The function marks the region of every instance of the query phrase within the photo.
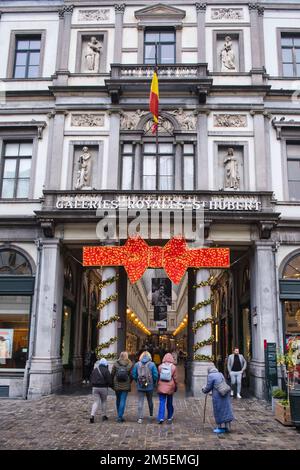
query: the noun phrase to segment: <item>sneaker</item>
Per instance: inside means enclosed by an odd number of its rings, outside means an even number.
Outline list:
[[[160,420],[159,419],[158,424],[162,425],[160,424],[163,424],[164,420]]]
[[[234,395],[234,391],[232,389],[231,391],[231,397],[235,396]]]
[[[82,384],[85,384],[87,382],[84,380],[83,379]]]
[[[125,422],[125,419],[123,418],[117,418],[117,422],[121,422],[119,423]]]
[[[142,424],[142,419],[138,419],[137,423],[138,422],[140,424]]]
[[[94,423],[94,416],[91,416],[90,419],[90,423]]]
[[[108,418],[105,414],[102,418],[102,421],[107,421],[108,419]]]
[[[214,429],[213,432],[218,434],[219,433],[225,433],[225,428],[220,428],[218,427]]]
[[[240,398],[238,399],[242,398],[240,394],[238,392],[237,394],[237,398]]]
[[[173,415],[172,417],[167,419],[168,424],[169,423],[172,423],[173,419]]]

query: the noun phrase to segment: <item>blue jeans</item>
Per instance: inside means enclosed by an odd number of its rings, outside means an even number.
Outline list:
[[[129,391],[116,391],[116,405],[118,416],[118,418],[122,418],[124,414],[126,403],[128,392]]]
[[[170,420],[173,416],[174,411],[173,402],[173,395],[170,395],[159,393],[159,409],[158,413],[157,420],[160,421],[165,419],[165,411],[166,401],[167,403],[167,416]]]

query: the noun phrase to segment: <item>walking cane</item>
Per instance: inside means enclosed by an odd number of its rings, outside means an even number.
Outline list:
[[[204,409],[203,414],[203,426],[202,428],[204,432],[205,419],[206,417],[206,410],[207,398],[208,394],[206,394],[205,397]]]

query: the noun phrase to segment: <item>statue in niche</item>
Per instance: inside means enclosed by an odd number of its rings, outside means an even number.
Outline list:
[[[88,147],[84,146],[83,151],[78,160],[78,166],[77,179],[75,188],[78,189],[92,189],[90,184],[91,176],[91,153],[87,150],[89,150]]]
[[[232,71],[237,71],[235,63],[235,57],[232,48],[232,41],[230,36],[226,36],[224,46],[220,53],[221,59],[221,72]]]
[[[235,190],[240,188],[240,183],[239,168],[237,159],[234,155],[234,151],[233,148],[228,148],[226,158],[225,156],[224,163],[224,185],[225,189],[233,189]]]
[[[95,36],[93,36],[88,43],[87,46],[85,57],[88,70],[94,72],[99,72],[100,56],[102,46]]]

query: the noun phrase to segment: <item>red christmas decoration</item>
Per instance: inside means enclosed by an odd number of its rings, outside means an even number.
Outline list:
[[[128,238],[124,246],[107,246],[83,247],[83,266],[124,266],[132,284],[141,278],[147,268],[164,268],[169,278],[176,284],[178,284],[189,267],[200,268],[226,268],[230,266],[230,252],[229,248],[211,248],[189,249],[185,239],[181,237],[173,237],[164,247],[158,246],[150,246],[140,237]]]

